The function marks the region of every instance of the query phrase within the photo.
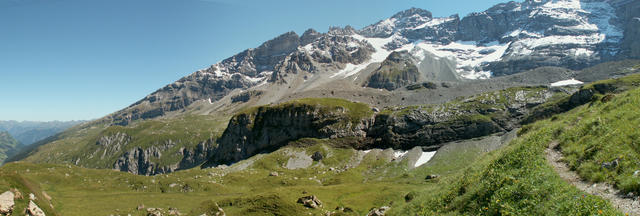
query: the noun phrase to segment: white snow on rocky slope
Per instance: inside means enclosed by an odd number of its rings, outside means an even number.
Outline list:
[[[551,83],[550,85],[554,87],[562,86],[573,85],[578,85],[583,84],[583,82],[572,78],[573,79],[559,81],[557,82]]]
[[[542,18],[555,20],[560,24],[549,26],[547,30],[539,29],[529,29],[525,26],[506,33],[501,40],[502,42],[483,43],[472,41],[441,42],[436,38],[413,41],[401,35],[403,30],[410,30],[429,29],[437,32],[447,30],[443,24],[455,21],[458,17],[450,17],[432,18],[423,14],[416,14],[404,16],[394,16],[367,27],[362,31],[378,35],[382,33],[392,36],[384,38],[362,36],[366,34],[354,34],[350,36],[356,39],[367,42],[373,46],[375,50],[370,59],[362,64],[346,64],[344,68],[330,75],[330,78],[343,78],[352,77],[357,78],[358,73],[372,64],[383,62],[392,51],[407,50],[419,60],[424,59],[429,53],[439,58],[444,58],[453,60],[457,63],[456,70],[461,77],[468,79],[486,79],[492,77],[492,72],[484,67],[490,63],[505,59],[523,57],[534,55],[551,46],[567,46],[563,51],[565,55],[587,58],[599,55],[598,46],[603,43],[619,43],[623,36],[622,29],[610,23],[616,19],[615,10],[605,1],[595,1],[591,2],[576,0],[541,0],[523,2],[513,11],[531,10],[531,13],[525,13],[523,18],[528,19]],[[199,72],[218,78],[230,79],[234,76],[240,76],[244,79],[256,84],[264,82],[269,77],[261,73],[255,76],[250,76],[229,70],[226,64],[221,62],[208,69]],[[327,50],[317,49],[311,43],[298,49],[311,53],[316,51],[325,56],[331,55]],[[572,32],[582,32],[579,34],[573,34],[553,33],[553,29]],[[358,44],[354,43],[346,45],[357,50]],[[399,46],[389,46],[389,44],[399,42]],[[615,54],[617,50],[611,50],[609,54]],[[393,50],[387,47],[400,47]],[[255,68],[254,64],[249,66]]]
[[[389,43],[399,36],[395,35],[388,38],[368,38],[355,34],[351,36],[359,40],[368,42],[370,44],[374,47],[375,51],[367,62],[360,64],[353,64],[349,63],[341,70],[337,72],[330,76],[331,79],[337,77],[342,78],[349,77],[359,72],[364,69],[372,63],[376,63],[383,62],[388,56],[392,51],[407,50],[411,49],[413,47],[410,45],[405,45],[404,47],[391,51],[386,49],[385,45]]]
[[[483,71],[480,66],[485,63],[497,61],[501,59],[509,45],[510,44],[500,44],[496,42],[483,45],[478,45],[474,42],[470,41],[464,42],[462,40],[445,45],[425,42],[417,44],[417,47],[423,50],[442,58],[451,58],[457,62],[457,72],[463,77],[469,79],[486,79],[491,77],[491,71]]]
[[[398,159],[401,158],[408,153],[408,151],[404,151],[400,150],[401,151],[395,151],[394,154],[394,159]]]
[[[413,30],[418,29],[422,29],[428,27],[432,27],[448,22],[455,20],[455,18],[449,17],[445,17],[443,18],[434,18],[430,21],[426,22],[415,27],[410,28],[406,28],[409,29]]]
[[[550,26],[548,30],[553,29],[563,29],[569,31],[574,31],[585,32],[581,35],[554,35],[550,33],[538,32],[529,32],[522,29],[518,29],[504,35],[511,37],[521,36],[520,38],[512,43],[511,49],[515,50],[509,54],[515,56],[525,56],[534,52],[537,48],[558,45],[567,45],[580,47],[581,49],[571,51],[576,54],[591,56],[597,54],[593,51],[597,45],[604,42],[619,43],[623,36],[622,29],[610,23],[617,18],[615,14],[615,9],[605,2],[588,2],[577,0],[548,0],[543,5],[535,7],[529,15],[530,18],[541,17],[545,17],[557,20],[563,23],[575,23],[575,25],[563,26],[556,25]],[[530,4],[526,7],[532,7]]]
[[[433,152],[422,152],[421,156],[418,159],[414,165],[414,167],[418,167],[425,164],[429,161],[430,161],[432,157],[436,154],[436,151],[431,151]]]

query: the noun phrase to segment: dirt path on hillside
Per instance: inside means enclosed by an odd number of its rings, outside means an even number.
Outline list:
[[[629,198],[628,196],[621,194],[619,190],[608,184],[604,183],[599,183],[595,184],[581,179],[577,173],[570,170],[567,164],[561,161],[563,157],[562,153],[557,148],[559,142],[552,142],[545,151],[547,161],[562,178],[579,189],[587,193],[594,195],[599,196],[608,200],[612,203],[612,205],[622,212],[627,213],[632,216],[640,216],[640,201],[638,197]]]

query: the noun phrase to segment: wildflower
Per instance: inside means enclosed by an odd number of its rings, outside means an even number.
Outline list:
[[[598,210],[598,214],[602,214],[604,212],[602,210]]]

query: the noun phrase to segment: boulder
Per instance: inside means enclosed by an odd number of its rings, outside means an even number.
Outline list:
[[[148,208],[147,211],[147,216],[161,216],[165,215],[163,213],[163,209],[161,208]]]
[[[278,176],[279,175],[278,172],[274,172],[276,171],[272,172],[268,175],[271,176]]]
[[[603,162],[602,164],[602,168],[611,169],[612,169],[616,168],[619,164],[619,159],[616,159],[610,162]]]
[[[319,161],[323,159],[323,157],[322,153],[318,152],[316,152],[310,157],[315,161]]]
[[[169,208],[169,212],[168,215],[175,215],[177,216],[182,215],[177,208]]]
[[[307,196],[299,198],[297,201],[297,203],[303,204],[305,207],[310,208],[314,208],[314,209],[323,207],[322,206],[322,202],[314,195],[310,195],[312,196]]]
[[[367,215],[368,216],[384,216],[385,214],[390,208],[389,206],[383,206],[379,208],[375,208],[370,211]]]
[[[439,177],[438,175],[432,175],[434,174],[430,175],[427,175],[425,178],[425,180],[430,180],[435,179]]]
[[[25,215],[30,216],[45,216],[45,215],[44,211],[37,206],[33,201],[34,200],[30,200],[27,208],[25,212]]]
[[[14,199],[18,199],[22,200],[24,198],[22,194],[17,188],[12,188],[14,189],[9,190],[14,193]]]
[[[5,193],[0,194],[0,214],[5,215],[10,215],[13,211],[15,205],[14,198],[15,198],[14,193],[10,191],[3,192]]]

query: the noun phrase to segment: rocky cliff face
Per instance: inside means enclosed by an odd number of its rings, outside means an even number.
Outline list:
[[[529,114],[532,108],[546,102],[555,94],[564,94],[562,90],[539,87],[532,87],[530,88],[514,88],[501,91],[483,94],[441,105],[422,107],[410,107],[402,109],[394,109],[390,114],[384,113],[376,116],[375,122],[369,130],[367,136],[371,141],[371,147],[382,148],[408,149],[418,146],[430,146],[437,148],[439,144],[459,140],[469,139],[484,136],[498,132],[510,131],[518,127],[520,121]]]
[[[315,31],[308,31],[302,38],[293,32],[286,33],[264,43],[257,48],[246,50],[206,69],[198,71],[158,90],[127,108],[112,115],[111,120],[114,124],[127,125],[130,121],[138,119],[147,119],[161,116],[168,112],[183,109],[198,100],[205,100],[216,101],[225,96],[234,89],[247,89],[264,81],[271,76],[276,65],[300,46],[302,41],[307,42],[317,37]]]
[[[441,81],[456,81],[460,78],[473,79],[483,79],[516,73],[544,66],[555,66],[573,69],[581,69],[602,62],[625,58],[638,58],[640,47],[637,41],[640,18],[637,1],[621,0],[529,0],[522,2],[511,2],[499,4],[482,12],[472,13],[462,18],[456,15],[445,17],[434,17],[428,10],[413,8],[402,11],[389,18],[359,30],[348,26],[344,28],[333,27],[326,33],[320,33],[312,29],[306,30],[301,37],[293,32],[286,33],[262,44],[258,48],[248,49],[209,68],[196,72],[160,89],[129,107],[111,116],[110,121],[114,124],[126,125],[132,120],[154,118],[172,111],[180,110],[199,100],[217,101],[235,89],[248,89],[263,83],[286,83],[288,76],[302,74],[307,77],[322,73],[330,79],[340,79],[355,77],[369,65],[382,62],[393,52],[407,51],[415,60],[420,76]],[[375,80],[388,89],[398,88],[383,80]]]
[[[616,8],[626,7],[605,1],[583,0],[543,0],[539,1],[530,0],[522,2],[512,2],[499,4],[483,12],[472,13],[461,19],[456,16],[435,19],[425,12],[418,9],[404,11],[390,18],[364,28],[359,33],[368,37],[396,37],[390,47],[398,47],[424,40],[419,47],[442,57],[450,56],[456,58],[458,66],[457,71],[466,78],[487,78],[491,76],[511,74],[543,66],[561,66],[573,69],[579,69],[616,58],[621,52],[621,40],[624,34],[624,20],[632,19],[619,17]]]
[[[127,151],[118,158],[113,165],[113,169],[140,175],[152,175],[168,173],[178,170],[193,168],[202,164],[210,157],[214,148],[215,140],[208,140],[200,143],[193,148],[186,148],[182,147],[178,152],[180,155],[181,159],[178,163],[160,166],[158,161],[162,160],[163,154],[176,145],[175,141],[168,140],[162,145],[155,145],[147,148],[135,147]],[[117,143],[112,143],[115,145],[120,145]]]
[[[565,94],[562,90],[543,87],[533,87],[529,88],[516,88],[479,95],[442,105],[396,108],[378,113],[375,117],[365,116],[355,121],[351,118],[347,107],[335,106],[329,111],[321,106],[295,103],[283,105],[260,107],[255,111],[236,115],[230,122],[222,137],[218,141],[218,146],[204,167],[233,163],[247,158],[259,153],[273,151],[295,140],[302,138],[326,138],[355,137],[359,139],[358,148],[383,148],[410,149],[416,146],[438,148],[441,143],[485,136],[498,132],[510,131],[517,127],[522,119],[535,107],[547,101],[555,94]]]
[[[326,107],[294,103],[270,107],[260,107],[254,112],[240,114],[233,117],[223,135],[218,141],[218,146],[206,166],[211,166],[221,164],[229,164],[249,157],[261,152],[276,150],[291,141],[306,137],[313,138],[363,137],[370,123],[369,119],[362,119],[353,123],[346,107]]]
[[[640,2],[636,1],[624,0],[616,0],[611,2],[617,9],[617,14],[623,24],[624,28],[624,37],[621,46],[622,46],[622,50],[621,54],[627,57],[634,58],[640,58],[640,40],[637,39],[640,38]]]
[[[198,166],[203,163],[210,157],[215,146],[215,140],[211,139],[201,142],[191,148],[181,147],[176,152],[171,150],[177,146],[181,146],[179,142],[169,139],[163,142],[144,147],[140,146],[131,146],[130,144],[134,138],[126,133],[120,132],[108,134],[99,137],[95,144],[96,146],[95,150],[86,158],[74,160],[76,165],[89,165],[84,163],[80,164],[81,160],[86,160],[99,159],[99,161],[111,161],[113,169],[140,175],[153,175],[173,172],[177,170],[186,169]],[[161,160],[165,160],[172,157],[179,157],[176,163],[160,163]],[[118,155],[114,162],[113,155]]]

